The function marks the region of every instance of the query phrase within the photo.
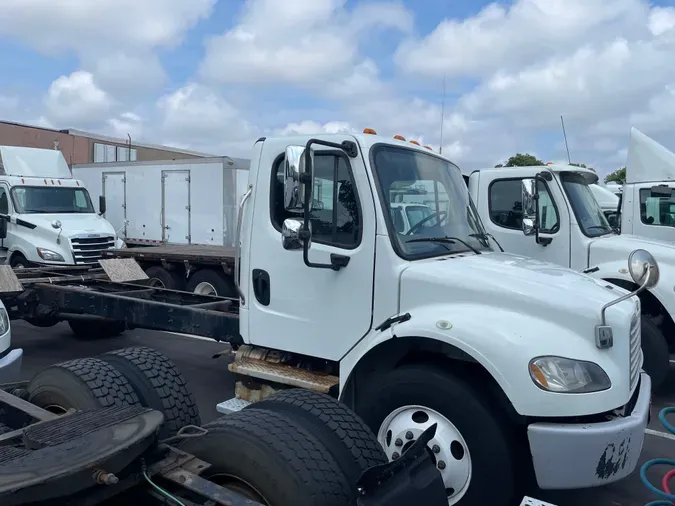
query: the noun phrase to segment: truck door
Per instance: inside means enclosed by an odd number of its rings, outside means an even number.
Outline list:
[[[162,182],[162,241],[175,244],[191,244],[190,205],[190,170],[163,170],[161,178]]]
[[[102,172],[102,193],[106,199],[106,212],[104,216],[107,221],[110,222],[118,234],[126,239],[127,233],[127,228],[125,223],[126,217],[126,176],[124,172]]]
[[[633,226],[626,229],[620,232],[675,243],[675,185],[671,180],[666,182],[640,183],[631,184],[624,187],[624,202],[622,219]]]
[[[311,212],[312,244],[308,254],[311,262],[330,263],[330,254],[348,256],[349,263],[338,271],[305,266],[302,250],[284,250],[281,243],[281,227],[284,219],[293,216],[285,210],[283,200],[283,180],[284,158],[283,151],[265,147],[262,152],[256,186],[248,270],[248,339],[252,344],[295,352],[337,361],[371,329],[375,256],[375,210],[373,197],[362,157],[350,158],[341,151],[316,151],[314,170],[317,186],[314,194],[315,210]]]
[[[495,236],[506,252],[514,253],[554,263],[566,267],[570,267],[570,245],[571,241],[569,213],[566,202],[556,179],[549,182],[543,181],[538,182],[539,204],[539,212],[542,232],[553,240],[549,245],[537,244],[534,236],[525,236],[522,231],[522,207],[521,184],[523,178],[534,177],[534,171],[530,168],[509,168],[507,169],[481,171],[472,175],[470,179],[478,181],[477,205],[486,229]],[[476,199],[476,192],[472,190],[472,194]]]

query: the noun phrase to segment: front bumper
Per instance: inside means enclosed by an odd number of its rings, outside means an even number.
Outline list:
[[[636,468],[642,449],[645,430],[648,423],[651,395],[651,381],[649,376],[643,372],[640,379],[638,396],[631,414],[605,422],[581,424],[547,423],[533,423],[528,428],[528,436],[535,473],[539,487],[543,489],[574,489],[601,486],[620,480],[627,476]]]
[[[23,349],[10,349],[9,353],[0,356],[0,384],[18,381],[20,375],[23,353]]]

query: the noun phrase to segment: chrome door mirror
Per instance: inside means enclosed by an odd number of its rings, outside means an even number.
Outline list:
[[[636,249],[630,255],[628,261],[628,267],[632,280],[642,289],[650,289],[657,285],[660,277],[659,267],[654,257],[648,251],[641,249]]]
[[[282,227],[282,247],[286,250],[303,250],[303,242],[300,236],[301,231],[303,228],[303,220],[298,218],[288,218],[284,220]],[[308,243],[308,250],[311,246],[311,223],[310,221],[309,228],[310,237]]]
[[[306,182],[307,164],[307,154],[304,146],[291,145],[286,148],[285,155],[284,186],[284,205],[286,210],[291,211],[303,211],[305,202],[305,185],[309,184],[309,198],[310,210],[313,197],[313,191],[314,183],[313,170],[309,171],[310,180]],[[311,167],[314,167],[314,161],[313,150],[310,149],[309,157]]]
[[[536,234],[538,214],[537,212],[536,185],[536,178],[523,178],[521,184],[522,219],[522,228],[523,234],[528,236]]]

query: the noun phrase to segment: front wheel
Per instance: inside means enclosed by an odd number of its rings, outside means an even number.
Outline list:
[[[670,358],[668,346],[666,339],[658,326],[654,322],[650,316],[643,314],[641,320],[641,346],[643,353],[643,370],[649,375],[652,382],[652,389],[656,389],[666,380],[670,366]]]
[[[449,506],[457,504],[468,506],[480,505],[507,506],[515,494],[515,469],[517,461],[508,439],[508,431],[504,428],[506,416],[500,416],[497,407],[491,407],[480,391],[439,368],[428,365],[408,365],[368,379],[363,391],[357,398],[355,410],[376,434],[390,461],[399,458],[431,424],[437,423],[435,438],[428,445],[436,465],[443,478]]]

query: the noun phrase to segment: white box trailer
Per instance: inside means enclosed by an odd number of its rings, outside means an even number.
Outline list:
[[[248,182],[249,160],[226,157],[141,162],[119,162],[72,165],[73,176],[83,181],[93,197],[104,196],[107,204],[105,217],[113,226],[127,246],[168,244],[173,245],[187,245],[234,246],[238,200],[245,193]]]

